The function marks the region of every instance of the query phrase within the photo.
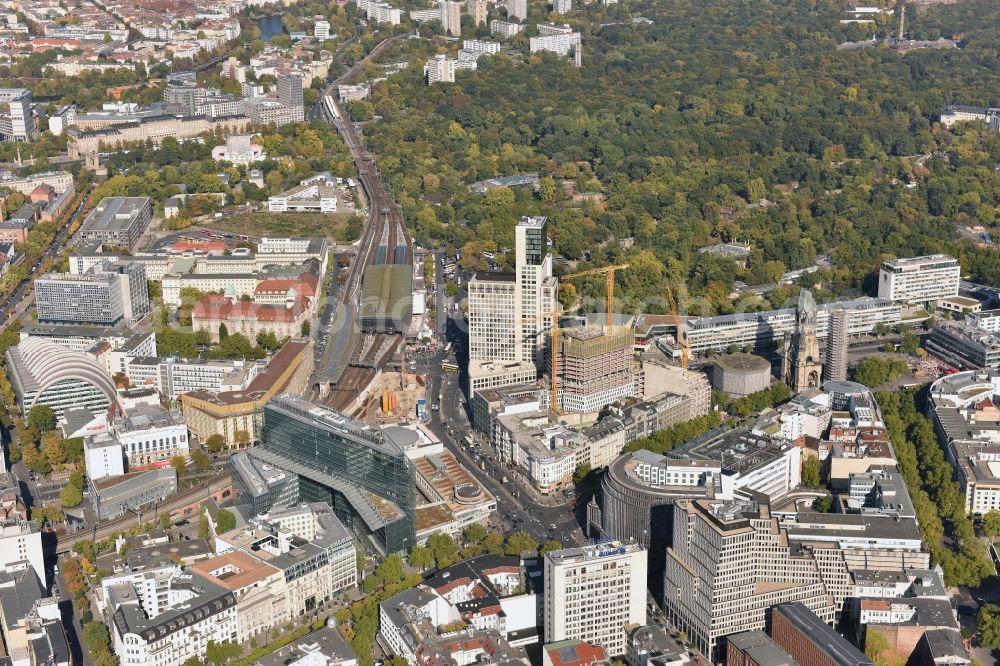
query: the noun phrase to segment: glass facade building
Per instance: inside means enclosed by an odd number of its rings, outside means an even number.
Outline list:
[[[382,429],[349,419],[337,412],[303,399],[283,394],[269,402],[264,409],[263,445],[246,453],[258,463],[285,471],[298,479],[298,502],[325,502],[331,505],[338,517],[366,543],[383,553],[408,551],[415,543],[415,521],[416,489],[414,468],[400,447],[388,437]],[[263,505],[259,500],[251,503],[258,512]],[[234,482],[240,471],[234,462]]]

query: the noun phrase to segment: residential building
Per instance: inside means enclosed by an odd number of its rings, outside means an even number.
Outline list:
[[[915,304],[926,304],[941,298],[956,296],[958,292],[961,270],[957,259],[942,254],[888,260],[883,263],[880,270],[878,296],[896,302]]]
[[[193,657],[200,658],[206,653],[209,642],[237,642],[238,636],[236,597],[232,592],[198,574],[177,571],[168,577],[163,586],[167,603],[159,607],[141,602],[137,586],[126,583],[109,588],[109,626],[113,649],[122,666],[146,666],[153,664],[176,666]]]
[[[260,144],[253,143],[251,135],[234,135],[227,138],[224,145],[213,148],[211,157],[216,161],[224,161],[239,165],[246,165],[267,159],[267,155]]]
[[[334,507],[339,517],[366,543],[385,553],[401,552],[415,545],[415,522],[416,488],[414,468],[390,428],[378,428],[349,419],[333,410],[291,395],[281,395],[267,403],[264,409],[264,444],[249,451],[249,457],[298,479],[298,496],[291,501],[326,501]],[[266,489],[237,478],[244,470],[234,464],[233,469],[238,503],[247,501],[240,498],[241,493],[259,497]],[[261,513],[276,508],[262,502],[251,502]]]
[[[499,385],[524,383],[535,379],[531,372],[543,363],[547,332],[551,324],[552,313],[556,311],[557,281],[552,275],[552,259],[548,252],[547,221],[545,217],[522,217],[515,229],[515,274],[477,274],[468,282],[469,353],[470,392]]]
[[[173,466],[167,466],[144,471],[132,472],[123,476],[105,478],[100,480],[88,479],[94,511],[100,520],[107,520],[119,517],[133,511],[139,511],[148,506],[164,500],[177,491],[177,471]]]
[[[366,18],[377,23],[387,23],[393,25],[397,25],[401,22],[402,10],[393,7],[387,2],[376,0],[358,0],[357,4],[360,11],[364,13]]]
[[[505,3],[508,17],[521,21],[526,21],[528,16],[527,5],[527,0],[505,0]]]
[[[455,70],[457,61],[449,58],[443,54],[437,54],[426,62],[424,70],[428,85],[441,82],[452,83],[455,81]]]
[[[330,25],[329,21],[323,20],[316,20],[314,24],[314,36],[317,41],[324,41],[330,38]]]
[[[463,3],[453,0],[439,0],[438,4],[439,12],[439,19],[446,34],[454,36],[461,36],[461,12]]]
[[[549,641],[577,639],[602,646],[608,655],[626,655],[626,626],[645,624],[646,614],[647,550],[638,545],[610,542],[601,544],[548,552],[544,557],[544,634]]]
[[[474,26],[484,25],[487,24],[488,16],[488,0],[467,0],[466,5],[466,11],[472,17]]]
[[[477,55],[486,54],[495,54],[500,52],[500,44],[497,42],[474,39],[469,40],[463,40],[462,45],[462,50],[477,54]]]
[[[529,38],[529,46],[531,54],[542,51],[552,52],[564,57],[571,56],[576,67],[580,67],[582,63],[582,48],[581,33],[572,31],[568,26],[546,26],[542,24],[538,25],[540,36]]]
[[[41,532],[37,524],[28,520],[7,518],[0,523],[0,571],[12,571],[22,569],[30,569],[40,582],[44,585],[47,580],[43,555]]]
[[[236,599],[236,612],[237,642],[244,645],[252,640],[267,644],[272,631],[288,622],[291,615],[288,608],[285,582],[282,572],[275,567],[243,551],[230,551],[218,556],[199,561],[188,569],[222,588],[229,590]]]
[[[293,339],[272,356],[263,370],[258,372],[245,388],[236,390],[213,391],[202,389],[194,390],[181,395],[182,412],[190,432],[203,441],[215,433],[224,437],[229,448],[243,448],[262,439],[264,405],[280,393],[299,394],[305,391],[314,367],[313,343],[309,340]]]
[[[777,605],[771,612],[771,635],[775,642],[785,650],[800,664],[823,666],[874,666],[873,662],[862,652],[843,636],[835,631],[829,622],[822,620],[811,610],[800,602]]]
[[[963,105],[950,105],[943,108],[939,111],[939,119],[943,126],[950,127],[959,122],[965,122],[976,121],[993,125],[997,123],[997,118],[1000,117],[1000,109],[994,108]]]
[[[43,404],[49,406],[59,418],[69,409],[83,406],[93,412],[105,411],[118,400],[115,386],[110,376],[91,354],[74,351],[43,338],[29,337],[6,351],[7,371],[20,409],[25,415],[34,405]]]
[[[19,88],[1,88],[0,93],[0,141],[17,142],[26,142],[31,141],[38,135],[32,108],[32,95],[30,90]]]
[[[36,644],[35,640],[43,637],[47,629],[52,628],[52,638],[56,638],[61,628],[61,620],[58,607],[54,600],[45,597],[45,582],[39,580],[30,568],[0,571],[0,627],[4,648],[4,659],[7,663],[18,666],[26,666],[45,663],[38,660],[32,661],[32,657],[43,646]],[[63,659],[68,658],[68,646],[65,654],[58,655]]]
[[[837,308],[830,312],[829,327],[826,342],[826,352],[824,361],[823,376],[824,380],[843,381],[847,379],[848,363],[848,348],[850,325],[850,312],[843,308]]]
[[[965,317],[964,321],[980,329],[991,332],[1000,332],[1000,309],[991,309],[989,310],[982,310],[970,313]]]
[[[510,39],[514,37],[523,30],[526,26],[522,23],[503,21],[495,19],[489,22],[490,29],[490,33],[503,39]]]
[[[556,14],[562,15],[568,13],[572,10],[572,0],[553,0],[552,6],[553,10]]]

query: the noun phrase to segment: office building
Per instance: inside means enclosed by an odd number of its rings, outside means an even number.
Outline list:
[[[875,666],[870,659],[842,635],[836,632],[828,622],[821,619],[802,603],[789,603],[776,606],[771,613],[771,637],[800,664],[822,666]]]
[[[544,634],[548,641],[577,639],[601,646],[610,655],[624,655],[626,651],[626,626],[645,624],[646,615],[647,551],[639,545],[609,542],[601,544],[548,552],[544,558]]]
[[[446,34],[453,36],[461,36],[461,17],[462,3],[454,0],[439,0],[438,4],[439,14],[439,19]]]
[[[488,20],[488,0],[467,0],[466,5],[467,12],[472,18],[474,26],[485,25]]]
[[[848,363],[848,348],[850,325],[850,312],[843,308],[836,308],[830,312],[829,329],[826,341],[826,352],[823,371],[823,380],[828,381],[847,381]]]
[[[356,587],[358,582],[357,569],[357,553],[351,534],[333,511],[329,504],[320,501],[271,511],[262,519],[266,524],[288,531],[309,542],[326,550],[328,559],[332,594]]]
[[[664,587],[664,604],[667,618],[688,636],[690,641],[704,654],[715,660],[720,658],[724,638],[731,634],[765,627],[768,610],[776,604],[801,601],[831,623],[837,608],[823,581],[819,558],[810,551],[803,550],[790,543],[777,518],[771,515],[769,504],[740,501],[685,500],[675,503],[673,546],[667,551]]]
[[[531,53],[546,51],[555,53],[564,57],[571,56],[576,67],[580,67],[582,63],[582,48],[581,33],[573,31],[569,26],[559,26],[539,24],[539,36],[529,38],[529,47]]]
[[[337,184],[327,172],[303,180],[299,185],[279,194],[269,197],[268,202],[268,212],[310,212],[333,213],[338,211],[338,189]]]
[[[418,586],[399,593],[381,602],[379,608],[379,632],[381,639],[391,652],[416,664],[423,658],[433,663],[469,665],[485,661],[497,663],[528,663],[523,646],[538,643],[537,596],[533,591],[523,591],[528,579],[518,556],[481,555],[440,570]],[[463,633],[455,634],[455,628],[460,626]]]
[[[31,91],[21,88],[2,88],[0,92],[0,141],[15,142],[29,142],[38,135],[32,111],[32,96]]]
[[[552,259],[548,252],[547,219],[543,217],[522,217],[515,229],[515,274],[477,274],[468,282],[469,346],[469,371],[471,391],[500,385],[532,382],[538,374],[529,377],[544,361],[547,332],[552,323],[552,313],[556,311],[558,284],[552,273]]]
[[[118,403],[116,388],[106,369],[96,361],[93,355],[72,350],[43,338],[29,337],[7,351],[7,369],[17,402],[24,414],[37,404],[48,405],[59,418],[69,409],[83,407],[95,413],[106,411],[111,404]]]
[[[797,328],[796,307],[776,310],[704,317],[688,320],[682,324],[685,337],[693,353],[701,354],[708,350],[722,351],[731,346],[742,347],[748,345],[760,351],[770,351],[776,341],[781,341],[785,333],[794,333]],[[816,310],[816,338],[824,339],[828,336],[831,310],[842,308],[849,311],[849,335],[872,334],[877,325],[895,326],[901,322],[901,306],[887,299],[877,298],[861,298],[846,301],[818,304]],[[665,351],[679,358],[680,352],[673,340],[661,338],[659,342]]]
[[[88,479],[94,512],[100,520],[108,520],[122,516],[133,511],[137,512],[164,500],[177,491],[177,471],[173,466],[169,466],[144,471],[132,472],[123,476],[106,478],[98,480]]]
[[[521,21],[526,20],[528,15],[527,6],[527,0],[505,0],[505,3],[508,17]]]
[[[303,79],[301,75],[297,74],[279,74],[277,77],[277,85],[276,85],[278,101],[282,104],[288,107],[302,107],[304,104]]]
[[[424,72],[428,85],[443,82],[453,83],[455,79],[456,60],[450,59],[444,54],[437,54],[426,62]]]
[[[628,628],[627,653],[626,663],[630,666],[688,666],[693,660],[683,643],[669,635],[664,625],[653,624]]]
[[[400,446],[393,438],[393,428],[378,428],[351,420],[330,409],[291,395],[282,395],[271,400],[264,409],[264,444],[247,452],[249,456],[271,467],[287,472],[298,480],[298,496],[294,502],[328,502],[340,518],[366,543],[385,553],[406,551],[415,544],[415,524],[416,486],[413,467]],[[243,492],[261,495],[266,489],[234,479],[234,484],[243,484]],[[254,502],[265,512],[277,507],[267,507],[264,502]],[[241,469],[233,465],[234,476],[241,474]]]
[[[632,348],[633,337],[631,331],[623,327],[608,329],[596,325],[562,330],[557,342],[556,363],[557,385],[557,400],[562,411],[576,413],[595,413],[606,406],[637,394],[637,385]],[[550,366],[549,373],[554,372]]]
[[[935,322],[930,338],[926,343],[927,348],[939,356],[961,368],[991,369],[1000,367],[1000,334],[988,331],[964,321],[958,322],[940,320]]]
[[[111,436],[105,433],[84,438],[84,458],[88,476],[91,480],[96,481],[109,477],[117,477],[125,474],[125,458],[121,444]]]
[[[113,326],[123,322],[134,322],[149,312],[150,308],[145,270],[141,264],[129,262],[106,262],[94,266],[84,274],[60,273],[46,273],[35,280],[35,299],[39,322],[43,324],[95,324],[101,326]]]
[[[941,298],[957,296],[961,272],[961,267],[956,259],[946,255],[939,254],[917,257],[896,259],[883,262],[879,276],[878,296],[892,301],[913,304],[926,304]]]
[[[729,636],[726,642],[726,658],[725,663],[729,666],[800,666],[797,662],[762,630],[752,630]]]
[[[342,636],[338,627],[326,626],[272,652],[256,660],[253,666],[358,666],[358,658],[352,647]]]
[[[0,571],[11,571],[19,569],[30,569],[42,585],[47,581],[44,563],[41,534],[39,526],[33,522],[8,518],[0,523]]]
[[[965,372],[944,377],[931,384],[928,403],[928,411],[934,424],[936,432],[956,473],[963,494],[966,512],[981,516],[991,510],[1000,509],[1000,473],[996,463],[1000,458],[1000,409],[996,406],[1000,398],[1000,373],[992,370]]]
[[[269,637],[282,633],[273,631],[288,622],[291,616],[287,604],[285,582],[281,570],[243,551],[230,551],[223,554],[194,563],[189,570],[218,586],[231,592],[236,602],[237,643],[245,644],[251,641],[267,644]]]
[[[127,357],[124,372],[132,386],[152,386],[164,396],[172,400],[177,400],[180,395],[193,391],[200,390],[210,393],[244,390],[247,386],[267,364],[266,361],[249,362],[242,360],[192,360],[175,357],[162,357],[139,355]]]
[[[147,666],[151,664],[166,666],[179,666],[191,658],[202,658],[206,653],[209,642],[238,642],[237,610],[236,599],[233,592],[196,573],[182,573],[178,571],[169,577],[165,584],[164,595],[168,601],[164,607],[153,610],[151,605],[142,603],[136,585],[125,584],[109,588],[109,626],[113,649],[122,666]]]
[[[314,24],[314,36],[317,41],[324,41],[330,38],[330,25],[329,21],[323,20],[316,20]]]
[[[549,643],[542,647],[542,666],[605,666],[609,663],[606,652],[602,647],[579,640],[570,639]]]
[[[288,611],[291,617],[296,618],[311,614],[333,598],[333,581],[330,575],[329,562],[326,549],[307,541],[288,531],[266,524],[239,527],[216,536],[216,550],[220,555],[235,550],[250,554],[279,570],[285,585],[285,595]]]
[[[293,339],[272,356],[264,369],[258,372],[244,388],[223,387],[222,391],[198,389],[182,394],[181,400],[184,419],[192,433],[203,441],[214,434],[222,435],[230,449],[248,447],[262,438],[264,404],[280,393],[301,394],[308,386],[308,380],[314,368],[313,344],[311,340]]]
[[[152,219],[151,203],[149,197],[105,197],[84,220],[79,232],[81,240],[85,242],[93,242],[120,247],[130,252],[134,251],[140,238]]]
[[[96,129],[87,129],[77,126],[71,127],[67,132],[67,153],[73,159],[88,158],[94,160],[99,152],[130,143],[150,143],[158,146],[167,136],[181,140],[200,136],[206,132],[235,133],[246,131],[253,120],[245,115],[237,115],[213,117],[204,115],[184,116],[166,114],[141,118]],[[244,107],[253,100],[243,100]],[[275,101],[275,105],[284,108],[281,104]],[[299,121],[303,114],[299,109]],[[113,241],[108,241],[112,244],[121,245]]]

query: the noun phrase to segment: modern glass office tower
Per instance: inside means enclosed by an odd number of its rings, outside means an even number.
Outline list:
[[[247,452],[256,462],[294,474],[298,481],[298,502],[328,502],[339,518],[359,535],[361,539],[383,553],[408,551],[415,543],[415,471],[402,449],[383,429],[352,420],[333,410],[291,395],[280,395],[265,405],[264,416],[263,445]],[[240,466],[233,465],[234,482],[241,472]],[[238,489],[246,484],[235,483]],[[258,499],[256,510],[261,512]]]

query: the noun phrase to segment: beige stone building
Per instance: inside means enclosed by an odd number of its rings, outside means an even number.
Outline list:
[[[242,644],[258,637],[263,637],[258,642],[267,641],[274,635],[269,633],[287,621],[290,615],[287,603],[287,589],[282,571],[242,551],[231,551],[215,557],[195,563],[191,568],[213,582],[231,591],[236,598],[238,642]]]
[[[203,441],[214,434],[222,434],[230,448],[240,448],[258,441],[263,423],[263,406],[272,398],[280,393],[303,394],[314,368],[313,342],[305,339],[293,339],[272,357],[265,370],[258,374],[243,391],[214,392],[203,390],[192,391],[180,396],[183,414],[190,431]]]

